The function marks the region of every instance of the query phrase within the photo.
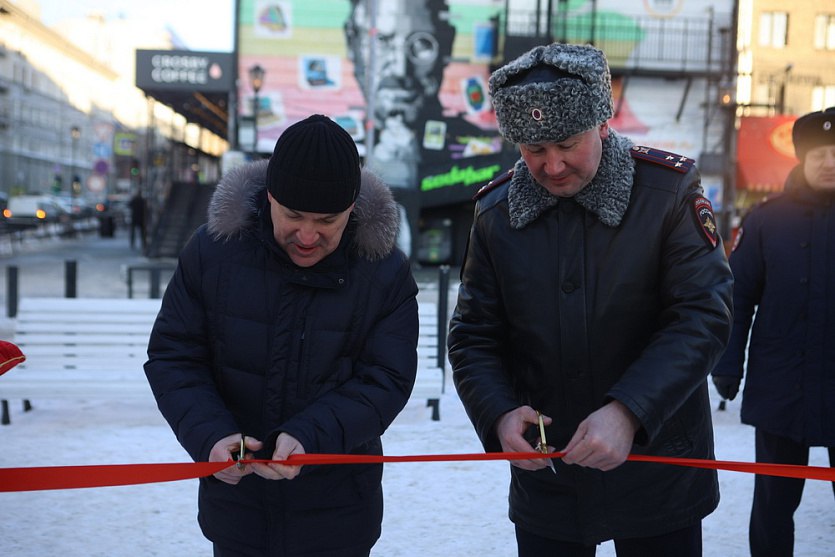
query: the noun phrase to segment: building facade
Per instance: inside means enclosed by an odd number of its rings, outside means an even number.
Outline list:
[[[835,3],[825,0],[816,0],[788,3],[777,0],[739,0],[738,53],[738,79],[734,104],[738,121],[736,181],[736,210],[741,214],[768,194],[782,190],[787,172],[797,163],[791,141],[791,130],[794,120],[803,114],[835,105]]]
[[[152,199],[163,194],[173,180],[216,181],[219,177],[219,155],[227,149],[225,137],[209,134],[135,86],[135,49],[142,47],[171,49],[174,45],[170,32],[149,30],[125,20],[107,21],[95,15],[62,23],[56,30],[41,23],[35,2],[0,1],[0,193],[7,196],[29,193],[44,193],[96,201],[111,195],[127,196],[143,187]]]

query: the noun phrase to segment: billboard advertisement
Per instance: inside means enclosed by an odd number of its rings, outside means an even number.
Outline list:
[[[326,114],[350,132],[367,164],[393,187],[416,189],[431,197],[441,189],[463,188],[461,199],[470,199],[473,190],[499,172],[502,144],[487,94],[488,62],[494,54],[496,30],[493,20],[505,2],[493,0],[429,0],[421,3],[410,0],[320,0],[316,2],[288,0],[240,0],[238,17],[239,87],[239,120],[254,120],[258,154],[271,154],[278,137],[287,127],[313,113]],[[255,93],[247,71],[258,64],[265,70],[262,87]]]

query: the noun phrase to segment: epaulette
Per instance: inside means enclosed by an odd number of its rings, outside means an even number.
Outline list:
[[[695,160],[684,156],[669,152],[644,146],[633,146],[630,152],[633,158],[646,161],[670,168],[679,172],[685,173],[691,169],[695,164]]]
[[[474,201],[480,199],[484,195],[501,185],[510,180],[514,174],[514,170],[510,169],[481,187],[472,198]]]

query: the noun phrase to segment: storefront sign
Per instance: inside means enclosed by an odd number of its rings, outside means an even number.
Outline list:
[[[231,53],[202,52],[167,50],[136,50],[136,86],[144,90],[228,91],[233,87],[233,58]]]

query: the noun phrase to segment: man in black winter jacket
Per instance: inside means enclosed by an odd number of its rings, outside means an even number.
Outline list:
[[[609,70],[602,52],[590,46],[556,44],[538,47],[493,73],[489,86],[502,135],[520,147],[521,157],[512,171],[479,193],[448,343],[456,389],[487,451],[530,452],[538,440],[540,414],[550,451],[565,451],[552,473],[543,459],[511,462],[510,519],[515,523],[519,556],[594,556],[596,543],[614,538],[618,556],[701,556],[701,520],[719,504],[716,471],[626,461],[628,454],[713,459],[713,438],[706,377],[723,351],[730,331],[732,278],[708,199],[704,199],[697,169],[689,158],[635,145],[608,126],[613,110]]]
[[[741,407],[741,422],[755,426],[756,462],[807,465],[811,446],[827,447],[831,465],[835,465],[835,285],[835,106],[825,110],[809,113],[794,122],[792,138],[800,164],[789,173],[784,192],[755,207],[744,219],[729,260],[734,274],[734,323],[729,347],[712,374],[718,393],[726,399],[734,399],[739,389],[744,370],[748,369]],[[794,514],[800,503],[805,480],[756,475],[749,529],[751,556],[791,557],[794,545]]]
[[[381,436],[407,402],[415,379],[418,329],[416,287],[407,258],[395,246],[399,214],[390,190],[377,178],[361,169],[357,150],[349,134],[325,116],[314,115],[291,126],[280,136],[271,159],[237,168],[224,176],[211,201],[208,224],[199,229],[184,248],[151,335],[145,371],[160,409],[182,445],[195,461],[227,462],[240,453],[243,442],[246,457],[285,462],[237,464],[200,481],[198,519],[204,535],[214,543],[214,556],[367,556],[380,535],[383,509],[382,465],[293,466],[293,454],[382,454]]]

